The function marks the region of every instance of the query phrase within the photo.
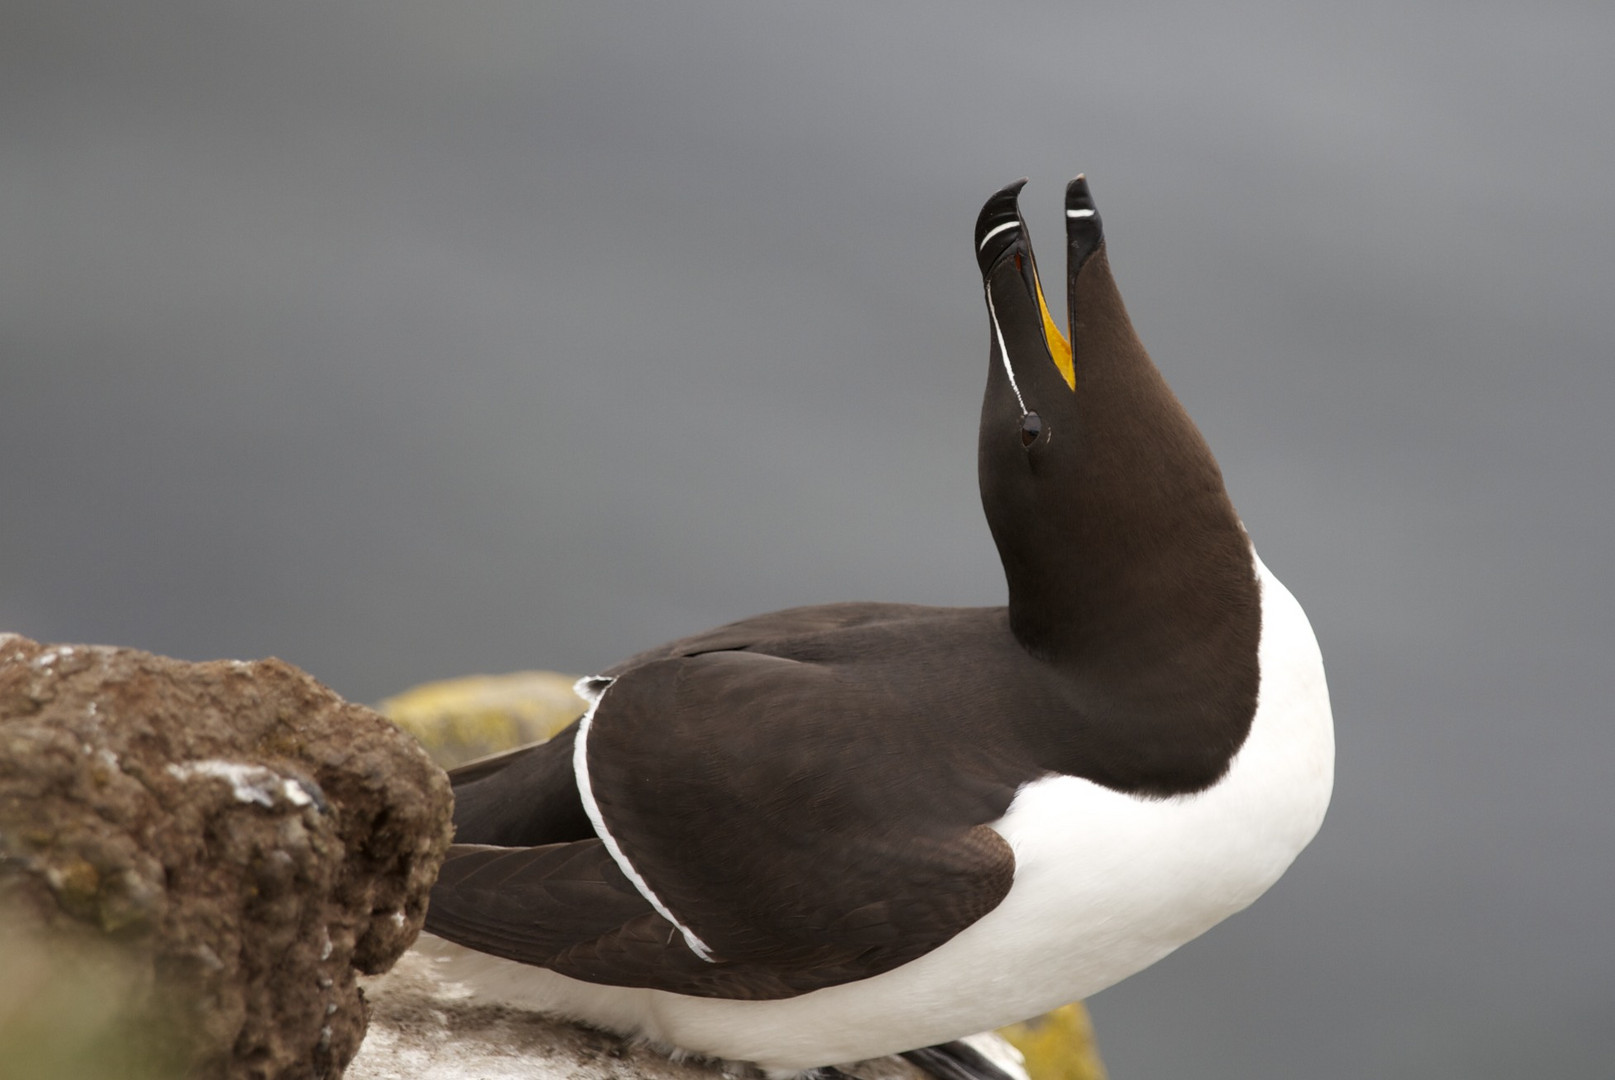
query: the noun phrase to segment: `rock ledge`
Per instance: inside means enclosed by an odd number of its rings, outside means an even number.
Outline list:
[[[40,643],[0,635],[0,898],[14,917],[44,934],[112,938],[134,959],[151,1013],[173,1019],[161,1028],[180,1042],[189,1075],[201,1077],[339,1077],[365,1032],[366,1014],[355,976],[383,971],[413,942],[421,926],[430,887],[449,841],[450,793],[446,778],[415,742],[376,713],[344,701],[304,673],[278,660],[188,663],[129,649]]]

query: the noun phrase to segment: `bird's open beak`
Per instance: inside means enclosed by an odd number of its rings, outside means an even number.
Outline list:
[[[1018,207],[1018,194],[1027,181],[1023,178],[1003,188],[988,200],[978,217],[975,235],[978,263],[989,288],[992,271],[1003,260],[1012,258],[1030,295],[1035,296],[1041,319],[1044,343],[1049,357],[1070,389],[1075,390],[1075,375],[1071,345],[1051,316],[1041,285],[1027,229]],[[1083,178],[1079,176],[1067,189],[1067,219],[1068,245],[1072,258],[1068,278],[1072,289],[1081,262],[1097,248],[1100,236],[1097,218]],[[1084,249],[1081,259],[1074,258],[1078,251],[1077,230],[1080,225],[1084,237],[1092,235],[1092,243]],[[1073,205],[1083,216],[1073,216]]]

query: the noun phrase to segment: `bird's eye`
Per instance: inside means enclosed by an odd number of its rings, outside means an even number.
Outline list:
[[[1021,440],[1024,447],[1029,447],[1036,442],[1043,430],[1043,423],[1036,412],[1028,412],[1022,417],[1021,430]]]

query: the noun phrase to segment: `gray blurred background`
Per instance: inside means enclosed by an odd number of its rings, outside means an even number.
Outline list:
[[[1615,400],[1615,5],[1570,3],[886,4],[75,4],[0,5],[0,625],[41,639],[125,644],[188,658],[282,656],[361,701],[431,678],[541,666],[582,673],[668,637],[782,605],[860,598],[953,604],[1001,602],[1002,581],[974,488],[975,425],[989,342],[970,238],[977,207],[1003,182],[1030,175],[1022,207],[1058,281],[1063,182],[1086,170],[1107,224],[1113,264],[1143,338],[1211,442],[1263,557],[1307,605],[1329,665],[1339,737],[1338,795],[1319,840],[1256,908],[1090,1003],[1115,1077],[1445,1078],[1615,1076],[1615,749],[1611,719]]]

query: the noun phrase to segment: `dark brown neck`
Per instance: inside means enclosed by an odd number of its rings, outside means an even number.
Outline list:
[[[1202,712],[1211,724],[1227,726],[1230,740],[1242,740],[1254,705],[1261,607],[1252,554],[1210,450],[1134,334],[1102,247],[1086,260],[1071,290],[1072,338],[1076,384],[1069,414],[1053,420],[1047,452],[1029,457],[1029,479],[983,448],[982,495],[1007,576],[1011,629],[1027,651],[1069,673],[1084,695],[1103,697],[1086,705],[1132,724],[1139,718]],[[999,408],[991,385],[984,410]]]

